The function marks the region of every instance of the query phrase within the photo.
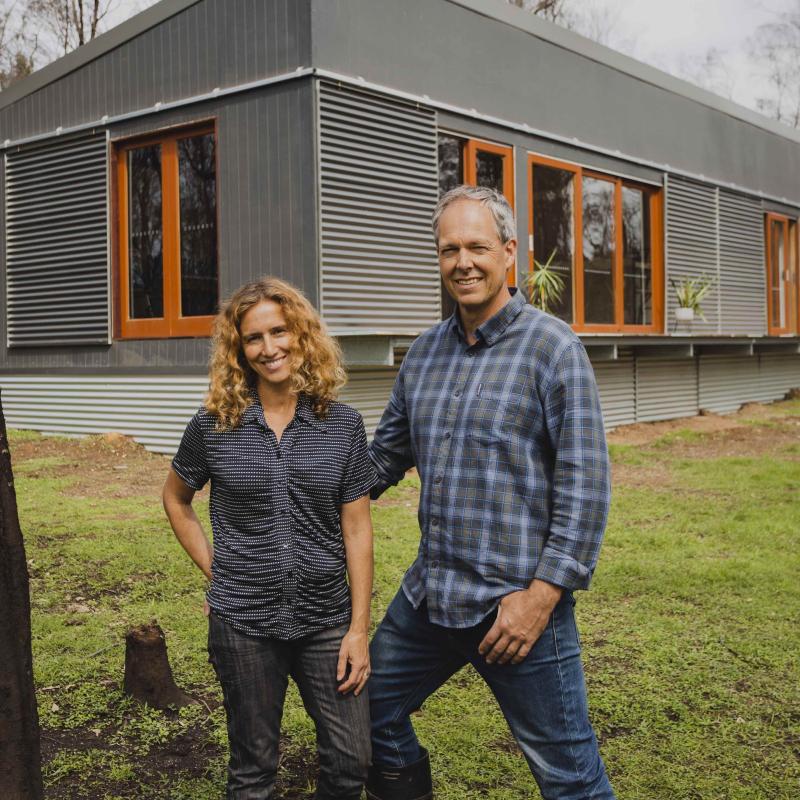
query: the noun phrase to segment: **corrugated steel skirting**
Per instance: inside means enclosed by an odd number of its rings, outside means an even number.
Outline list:
[[[130,436],[153,452],[174,453],[188,420],[201,405],[207,386],[206,376],[112,376],[82,375],[56,376],[0,375],[3,409],[9,427],[67,435],[85,435],[115,431]],[[720,413],[734,411],[744,402],[780,400],[790,388],[800,387],[800,356],[771,354],[751,356],[709,356],[681,359],[636,358],[625,352],[617,361],[599,362],[594,365],[607,427],[693,415],[701,408]],[[369,435],[374,431],[390,394],[398,368],[353,370],[340,398],[361,412]]]

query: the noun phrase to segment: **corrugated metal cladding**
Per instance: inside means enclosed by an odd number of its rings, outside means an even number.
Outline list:
[[[605,424],[608,429],[631,423],[636,422],[635,379],[634,359],[631,354],[627,353],[615,361],[599,361],[592,364],[597,382]]]
[[[635,363],[636,373],[636,421],[651,421],[697,415],[699,409],[698,398],[697,361],[691,358],[679,359],[637,358]]]
[[[106,344],[110,341],[109,310],[108,225],[108,150],[106,132],[8,152],[5,169],[7,338],[8,346],[56,346],[90,344]]]
[[[0,379],[3,409],[8,427],[71,435],[101,434],[112,431],[130,436],[153,452],[174,453],[187,423],[202,404],[208,385],[207,376],[151,376],[137,375],[119,376],[59,375],[54,376],[2,375]],[[378,422],[391,392],[397,369],[352,372],[340,399],[356,408],[364,418],[367,431],[370,436]]]
[[[438,321],[440,316],[440,282],[430,227],[431,212],[438,198],[438,174],[436,121],[435,112],[322,82],[319,87],[319,140],[321,239],[321,305],[324,318],[333,331],[366,330],[416,334]]]
[[[720,291],[721,319],[720,332],[728,334],[744,333],[755,334],[767,334],[764,238],[764,216],[760,202],[749,197],[719,189],[720,238],[720,268],[721,280]]]
[[[669,175],[666,185],[666,227],[667,323],[671,329],[677,304],[671,280],[677,284],[684,278],[694,278],[704,275],[714,279],[714,286],[701,305],[706,322],[696,317],[692,325],[692,333],[719,333],[719,235],[718,191],[714,187]]]
[[[747,402],[765,402],[781,398],[791,389],[800,386],[800,359],[797,355],[777,354],[763,354],[753,357],[742,357],[720,356],[700,358],[699,377],[700,406],[721,413],[734,411]]]

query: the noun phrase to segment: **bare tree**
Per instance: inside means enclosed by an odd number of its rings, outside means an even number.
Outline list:
[[[29,0],[28,6],[33,22],[39,25],[48,35],[48,55],[54,57],[65,54],[95,38],[102,29],[102,22],[119,4],[118,0]]]
[[[16,80],[31,73],[34,68],[34,59],[38,46],[38,38],[28,23],[27,9],[16,2],[0,2],[0,89],[4,89]]]
[[[754,67],[766,80],[768,91],[758,97],[756,101],[758,109],[769,116],[796,128],[800,126],[800,0],[795,0],[794,8],[778,15],[776,21],[759,26],[749,41],[749,56]]]
[[[571,23],[573,16],[568,7],[569,3],[568,0],[508,0],[508,2],[522,9],[527,10],[536,15],[567,28],[571,27]]]
[[[708,49],[704,55],[699,58],[685,56],[679,59],[672,70],[677,76],[713,93],[731,100],[735,98],[733,74],[726,62],[726,53],[718,48],[713,47]]]

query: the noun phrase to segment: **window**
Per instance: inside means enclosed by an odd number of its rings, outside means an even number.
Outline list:
[[[465,139],[449,134],[439,133],[439,177],[440,195],[461,184],[492,188],[503,194],[514,208],[513,185],[513,148],[471,139]],[[514,286],[516,277],[510,269],[508,276],[508,285]]]
[[[122,337],[138,338],[184,336],[208,336],[218,303],[218,277],[215,134],[211,126],[120,144],[117,149],[119,269],[119,332]]]
[[[766,215],[766,232],[767,287],[768,328],[770,336],[798,332],[797,261],[797,223],[787,217],[772,213]]]
[[[535,270],[534,260],[541,264],[547,263],[563,280],[564,288],[552,312],[583,332],[657,332],[663,329],[663,288],[660,245],[661,197],[659,190],[610,176],[585,170],[578,166],[529,155],[530,231],[530,269]]]

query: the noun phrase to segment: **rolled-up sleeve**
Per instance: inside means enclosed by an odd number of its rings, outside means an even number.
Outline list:
[[[401,366],[390,399],[377,428],[369,448],[369,454],[378,475],[378,483],[372,488],[371,497],[376,500],[389,486],[397,484],[404,476],[406,471],[415,465],[411,444],[410,427],[406,409],[405,394],[404,371]]]
[[[568,589],[584,589],[588,587],[598,558],[610,505],[610,471],[601,409],[593,370],[583,347],[579,342],[571,342],[556,361],[544,394],[544,408],[548,432],[555,455],[554,462],[550,532],[536,569],[535,577]]]

